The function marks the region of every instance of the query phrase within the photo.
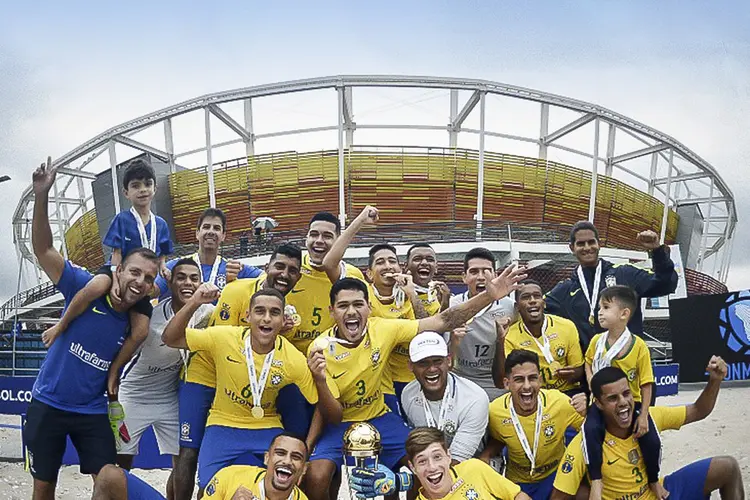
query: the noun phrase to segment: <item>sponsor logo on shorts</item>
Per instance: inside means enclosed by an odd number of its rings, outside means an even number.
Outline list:
[[[190,431],[191,427],[189,423],[184,421],[181,425],[180,429],[181,435],[181,439],[184,441],[192,442],[192,439],[190,439]]]

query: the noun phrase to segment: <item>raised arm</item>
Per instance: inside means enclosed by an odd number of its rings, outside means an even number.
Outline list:
[[[626,266],[629,276],[629,284],[640,297],[656,297],[670,294],[674,292],[677,286],[678,276],[674,268],[674,264],[670,257],[670,249],[665,245],[660,245],[657,234],[653,231],[643,231],[637,235],[637,241],[648,251],[652,261],[652,270],[648,271],[632,266]]]
[[[191,318],[201,305],[211,303],[217,299],[219,295],[219,290],[214,284],[208,283],[203,283],[198,288],[193,295],[177,313],[173,317],[167,324],[162,334],[162,342],[168,346],[175,348],[188,349],[185,332]]]
[[[691,423],[705,419],[713,410],[719,393],[721,381],[727,376],[727,366],[724,360],[720,357],[713,355],[708,364],[707,369],[709,376],[707,384],[695,402],[687,406],[685,424]]]
[[[509,266],[493,279],[491,271],[486,271],[487,279],[487,287],[485,291],[458,305],[450,308],[437,315],[419,320],[418,332],[427,331],[445,332],[462,326],[471,318],[493,302],[507,296],[518,288],[518,282],[526,278],[525,268],[516,268]]]
[[[363,210],[342,233],[336,240],[322,262],[322,266],[330,281],[334,283],[341,278],[340,264],[347,249],[360,229],[368,222],[375,223],[378,219],[378,211],[375,207],[368,205]]]
[[[58,283],[62,275],[65,265],[65,261],[62,255],[54,248],[52,232],[49,223],[48,207],[49,191],[54,184],[56,176],[57,168],[52,166],[51,157],[47,157],[47,164],[43,163],[33,172],[33,189],[35,197],[32,224],[32,245],[34,253],[41,267],[54,284]]]

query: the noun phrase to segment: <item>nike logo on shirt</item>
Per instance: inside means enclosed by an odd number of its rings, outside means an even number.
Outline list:
[[[344,375],[346,372],[346,371],[339,374],[333,375],[332,377],[333,379],[337,379]]]
[[[570,295],[571,297],[576,295],[581,289],[582,288],[579,288],[574,291],[575,292],[570,292]]]
[[[304,289],[294,289],[290,292],[293,294],[297,293],[304,292]]]
[[[238,364],[242,362],[233,359],[229,356],[227,356],[226,359],[231,362],[234,363],[238,363]]]
[[[607,461],[607,465],[612,465],[618,461],[619,461],[619,458],[616,459],[611,461],[609,460]]]
[[[107,315],[107,313],[102,311],[98,310],[96,306],[95,305],[92,309],[93,312],[102,315]]]

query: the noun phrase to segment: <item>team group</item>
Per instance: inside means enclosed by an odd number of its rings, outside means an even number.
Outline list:
[[[465,293],[453,295],[445,284],[434,279],[438,266],[436,253],[426,242],[410,246],[403,268],[393,245],[377,244],[370,249],[366,276],[342,258],[361,227],[378,222],[378,209],[368,205],[343,232],[338,218],[324,211],[311,219],[303,251],[290,243],[277,246],[263,271],[219,256],[227,221],[220,209],[206,208],[196,225],[197,253],[167,261],[173,250],[166,221],[150,212],[157,182],[152,168],[138,159],[125,169],[123,190],[133,207],[116,215],[103,244],[113,249],[110,263],[94,275],[68,261],[54,248],[47,207],[56,172],[49,161],[34,172],[33,249],[40,265],[65,298],[66,307],[60,322],[42,334],[49,350],[35,383],[23,433],[36,499],[52,499],[68,436],[78,452],[81,473],[95,475],[94,499],[164,498],[158,491],[129,472],[143,432],[152,427],[161,453],[174,457],[166,499],[191,499],[197,475],[199,497],[335,500],[342,481],[362,499],[406,493],[410,499],[572,498],[578,495],[598,499],[703,498],[715,489],[725,498],[743,498],[738,462],[730,457],[706,458],[660,478],[660,432],[705,418],[713,409],[727,365],[716,355],[708,363],[709,383],[694,404],[680,407],[652,406],[654,381],[648,347],[639,336],[643,331],[640,298],[672,294],[678,282],[668,250],[651,230],[636,235],[653,260],[652,271],[600,260],[598,232],[590,222],[578,222],[571,231],[570,248],[579,262],[574,274],[546,293],[517,266],[496,270],[493,252],[477,247],[464,256]],[[355,422],[368,422],[380,432],[379,464],[342,473],[344,433]]]

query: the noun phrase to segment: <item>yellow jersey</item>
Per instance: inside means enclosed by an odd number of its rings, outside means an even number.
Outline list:
[[[578,332],[574,323],[567,319],[557,316],[546,314],[547,328],[545,334],[549,340],[553,359],[562,366],[579,367],[584,363]],[[511,326],[506,337],[504,345],[506,356],[513,350],[518,349],[528,350],[538,354],[543,388],[565,391],[580,387],[580,381],[572,383],[562,378],[556,377],[549,367],[549,363],[544,356],[540,347],[542,340],[533,338],[524,326],[523,320],[519,320]]]
[[[641,386],[655,382],[649,350],[645,341],[633,333],[633,341],[624,356],[614,358],[610,365],[621,369],[626,374],[633,397],[636,402],[641,402]],[[587,365],[592,366],[596,348],[596,344],[601,335],[606,335],[607,332],[595,335],[592,339],[586,352],[585,359]],[[608,350],[611,347],[608,342],[606,346]]]
[[[289,384],[296,384],[306,400],[312,404],[317,403],[318,396],[314,381],[307,365],[306,358],[281,336],[277,337],[270,371],[263,390],[261,405],[265,415],[259,419],[252,417],[251,412],[253,401],[245,353],[245,337],[250,334],[249,328],[234,326],[214,326],[204,330],[186,329],[186,341],[190,350],[203,352],[213,359],[216,367],[216,393],[208,416],[207,425],[219,425],[243,429],[261,429],[282,427],[281,421],[276,409],[276,400],[280,389]],[[265,356],[252,352],[257,376],[261,373]],[[331,391],[337,391],[331,382]]]
[[[260,495],[260,485],[264,480],[266,473],[266,469],[254,466],[244,465],[231,465],[220,470],[213,477],[205,489],[205,495],[213,499],[222,500],[231,500],[244,489],[250,492],[254,496],[251,498],[265,498],[265,495]],[[289,500],[307,500],[306,495],[296,486],[294,486]]]
[[[407,343],[417,335],[419,322],[415,320],[389,319],[370,317],[367,323],[367,329],[359,346],[349,348],[338,343],[331,343],[326,351],[326,362],[327,380],[335,383],[339,400],[343,406],[343,422],[357,422],[369,420],[382,415],[389,411],[384,401],[383,378],[388,370],[388,363],[395,346],[400,343]],[[335,337],[335,327],[322,332],[324,336]]]
[[[632,435],[626,439],[620,439],[606,432],[602,449],[602,472],[603,500],[657,500],[649,487],[646,469],[637,439]],[[564,493],[575,496],[579,486],[587,471],[582,449],[582,437],[580,432],[570,443],[565,451],[565,455],[559,467],[554,483],[554,488]],[[671,407],[653,406],[649,413],[655,425],[659,431],[679,429],[686,422],[686,406]]]
[[[427,293],[419,293],[417,294],[421,301],[422,304],[429,316],[434,316],[441,312],[441,306],[440,301],[436,298],[430,299],[429,294]]]
[[[453,483],[451,490],[440,500],[513,500],[521,491],[520,487],[504,477],[483,461],[473,458],[462,462],[450,468],[450,473]],[[420,487],[418,500],[428,500]]]
[[[409,347],[409,343],[403,344],[397,344],[389,361],[389,369],[383,379],[383,390],[388,394],[396,394],[393,385],[393,381],[398,382],[407,383],[414,379],[414,375],[408,367],[409,355],[408,351]],[[416,319],[413,307],[410,300],[406,299],[400,307],[397,307],[395,303],[384,304],[379,300],[375,294],[374,285],[368,283],[369,302],[371,310],[371,316],[390,319],[407,319],[412,320]]]
[[[584,418],[573,407],[568,396],[556,390],[541,389],[540,394],[543,406],[542,421],[536,458],[534,474],[530,475],[531,464],[516,434],[510,415],[511,394],[507,393],[492,401],[489,408],[489,430],[491,437],[505,445],[508,450],[509,459],[507,464],[506,477],[516,483],[532,483],[541,481],[555,471],[565,451],[565,432],[568,426],[580,431]],[[528,441],[533,449],[536,417],[536,412],[528,416],[518,416]]]
[[[266,276],[262,275],[257,278],[237,279],[227,284],[222,291],[216,306],[209,322],[209,326],[229,325],[234,326],[249,326],[246,320],[246,312],[249,306],[250,297],[261,288]],[[183,373],[185,381],[211,387],[216,387],[216,371],[213,359],[203,352],[196,351],[189,354],[187,368]]]
[[[326,330],[334,326],[335,322],[329,312],[330,300],[329,296],[332,285],[326,273],[312,267],[309,260],[309,255],[305,254],[302,259],[301,276],[294,289],[290,291],[286,298],[287,303],[294,306],[301,318],[301,324],[290,331],[283,334],[300,352],[306,353],[311,342]],[[359,269],[349,264],[345,264],[346,271],[345,276],[355,278],[364,281],[364,277]]]

